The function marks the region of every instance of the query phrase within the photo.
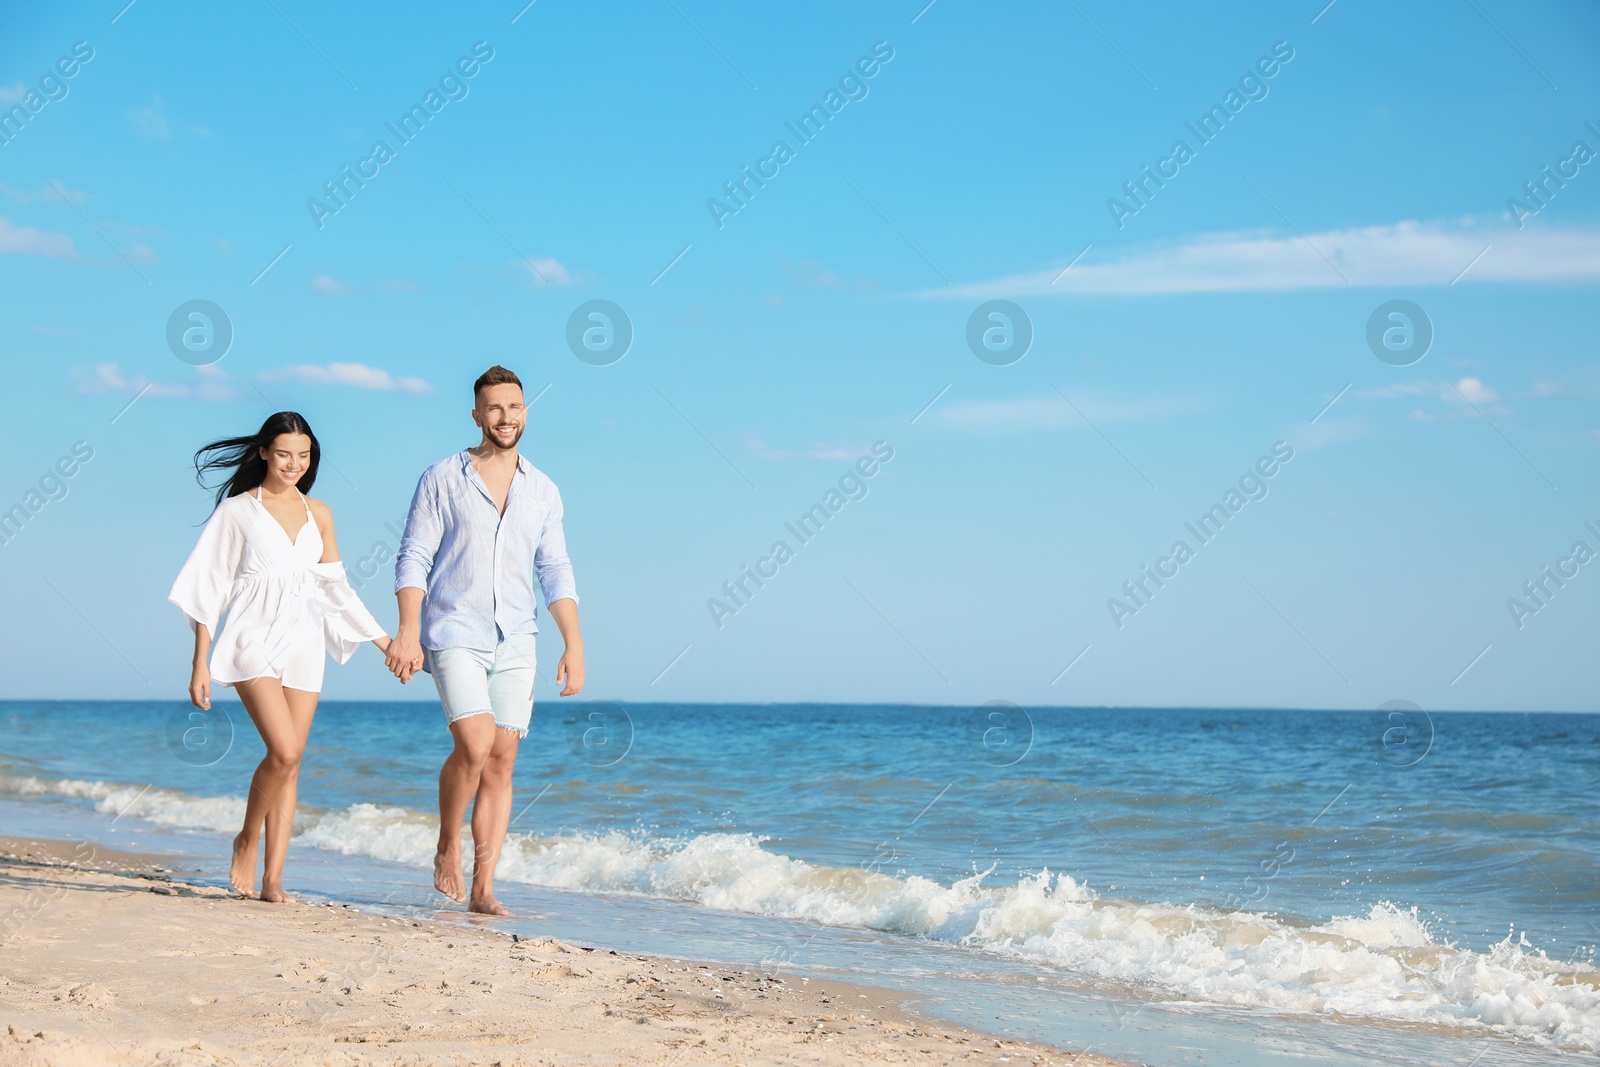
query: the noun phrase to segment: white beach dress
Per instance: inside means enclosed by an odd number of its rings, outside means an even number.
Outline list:
[[[320,693],[328,654],[341,664],[348,661],[361,644],[386,635],[348,583],[343,562],[320,563],[325,546],[307,504],[306,521],[293,540],[254,493],[242,493],[226,498],[214,511],[167,597],[184,612],[192,629],[203,623],[213,635],[210,668],[212,680],[227,685],[262,677],[277,677],[286,688]]]

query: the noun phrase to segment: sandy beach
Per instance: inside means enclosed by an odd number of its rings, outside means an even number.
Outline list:
[[[0,838],[0,1062],[25,1065],[208,1064],[700,1064],[1110,1064],[1114,1061],[1004,1040],[909,1014],[901,993],[574,946],[549,938],[524,938],[458,921],[421,922],[381,917],[327,904],[266,905],[194,881],[171,861],[61,842]]]

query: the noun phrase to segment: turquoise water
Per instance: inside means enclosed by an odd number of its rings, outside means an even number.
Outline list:
[[[1393,1062],[1522,1061],[1600,1050],[1600,995],[1593,948],[1600,937],[1600,715],[1100,709],[811,705],[659,705],[590,703],[541,705],[519,761],[514,823],[501,869],[502,895],[529,928],[601,944],[894,984],[929,995],[931,1009],[976,1024],[1155,1062],[1255,1062],[1308,1042],[1336,1060],[1376,1027]],[[0,702],[0,804],[9,832],[95,836],[109,844],[174,851],[221,866],[261,744],[237,704],[222,704],[209,720],[178,704],[109,702]],[[436,704],[327,702],[319,711],[301,780],[302,813],[288,883],[373,907],[431,910],[442,902],[428,884],[437,770],[448,746]]]

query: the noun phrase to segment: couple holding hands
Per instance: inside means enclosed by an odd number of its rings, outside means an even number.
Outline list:
[[[536,580],[566,645],[554,676],[563,697],[579,694],[585,680],[574,578],[564,542],[562,501],[554,483],[517,452],[527,417],[521,382],[511,370],[495,365],[475,381],[472,417],[482,434],[480,442],[427,468],[414,493],[396,562],[399,631],[391,640],[347,582],[327,504],[306,497],[316,478],[321,448],[305,419],[293,411],[273,414],[255,435],[214,442],[196,453],[197,473],[223,472],[216,507],[167,598],[187,616],[195,638],[190,700],[209,710],[211,682],[234,686],[268,750],[251,781],[243,828],[234,840],[230,882],[241,895],[252,896],[264,826],[265,848],[261,900],[287,902],[281,877],[296,805],[299,769],[323,679],[326,654],[345,663],[366,640],[384,651],[388,668],[404,684],[420,669],[434,679],[454,745],[439,775],[440,832],[434,866],[434,887],[476,913],[509,914],[493,895],[493,878],[511,814],[513,773],[519,742],[527,734],[535,695]],[[461,828],[470,805],[474,856],[470,898],[461,859]]]

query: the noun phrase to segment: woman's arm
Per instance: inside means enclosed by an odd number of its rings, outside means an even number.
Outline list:
[[[330,507],[320,500],[310,499],[309,504],[324,546],[320,563],[324,564],[341,562],[336,540],[333,520]],[[382,652],[387,652],[391,638],[385,634],[371,641]]]
[[[337,546],[331,509],[323,501],[312,499],[308,501],[313,517],[316,521],[323,545],[323,553],[319,562],[324,563],[332,563],[341,561]]]
[[[210,678],[207,660],[211,637],[208,627],[203,624],[196,624],[194,630],[195,639],[194,654],[189,692],[192,704],[202,709],[210,709]]]

